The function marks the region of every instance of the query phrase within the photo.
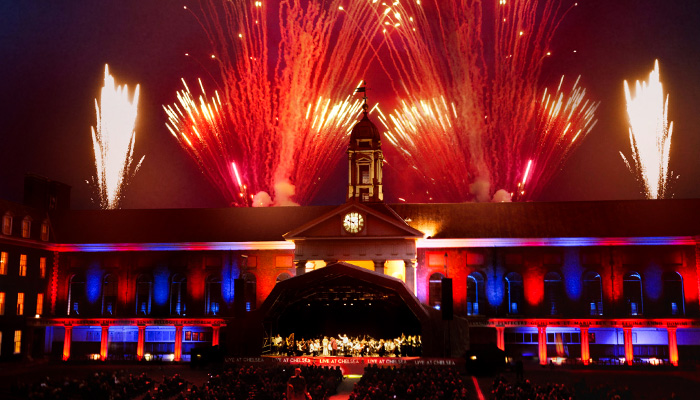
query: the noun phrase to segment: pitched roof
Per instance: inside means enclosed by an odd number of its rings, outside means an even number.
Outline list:
[[[436,238],[548,238],[571,237],[635,237],[690,236],[700,235],[700,199],[682,200],[662,200],[528,203],[390,204],[391,213],[378,206],[372,208],[389,216],[395,212],[411,226]],[[337,206],[306,206],[296,207],[193,209],[93,210],[74,210],[51,216],[57,243],[153,243],[283,241],[283,235],[333,211]]]
[[[580,202],[477,203],[445,204],[402,204],[392,205],[393,209],[413,227],[423,231],[428,227],[433,233],[432,238],[549,238],[572,237],[648,237],[671,236],[694,236],[700,234],[700,199],[665,200],[598,201]]]
[[[207,242],[283,241],[283,234],[299,226],[332,210],[335,206],[313,206],[307,207],[224,208],[206,209],[149,209],[127,210],[87,210],[71,211],[59,214],[53,217],[57,243],[156,243]]]

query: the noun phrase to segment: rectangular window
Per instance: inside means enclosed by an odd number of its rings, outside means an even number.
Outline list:
[[[14,354],[19,354],[21,350],[21,341],[22,331],[20,330],[16,330],[14,334]]]
[[[4,292],[0,292],[0,315],[4,315],[5,309],[5,294]]]
[[[43,303],[44,297],[43,293],[39,293],[38,295],[37,293],[37,298],[36,315],[41,315],[43,312]]]
[[[27,264],[27,255],[22,254],[20,257],[19,272],[19,276],[26,276]]]
[[[18,293],[17,300],[17,315],[23,315],[24,303],[24,293]]]
[[[6,215],[6,216],[3,217],[3,221],[2,232],[5,235],[11,235],[12,227],[12,217]]]
[[[41,240],[44,241],[48,241],[49,239],[49,228],[48,223],[43,223],[41,227]]]
[[[0,255],[0,275],[6,275],[7,273],[8,257],[8,253],[6,252],[1,252]]]
[[[293,266],[293,256],[289,255],[291,256],[276,256],[275,259],[275,265],[276,267],[280,267],[287,268]]]
[[[22,237],[24,238],[28,238],[30,237],[30,233],[31,221],[26,219],[22,221]]]
[[[40,268],[40,278],[45,278],[46,274],[46,257],[40,257],[39,270]]]
[[[361,178],[361,184],[370,184],[372,183],[370,177],[370,166],[368,165],[359,165],[360,174]]]

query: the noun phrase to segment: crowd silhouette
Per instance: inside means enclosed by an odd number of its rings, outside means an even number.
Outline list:
[[[446,368],[417,367],[385,368],[370,365],[366,368],[362,377],[355,386],[349,398],[351,400],[392,400],[396,399],[413,400],[456,400],[469,398],[467,386],[462,372],[450,367]]]

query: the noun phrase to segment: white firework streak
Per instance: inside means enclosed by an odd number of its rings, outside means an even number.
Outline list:
[[[134,126],[136,121],[139,92],[139,85],[137,85],[133,96],[133,100],[129,100],[128,89],[127,85],[117,86],[106,65],[104,84],[101,90],[99,103],[95,100],[97,122],[96,127],[92,127],[93,148],[97,175],[95,179],[99,193],[100,207],[104,209],[118,209],[121,198],[121,193],[128,179],[136,173],[145,157],[144,155],[132,171],[135,136]]]
[[[663,88],[660,79],[658,59],[656,60],[654,69],[650,74],[648,82],[636,81],[634,98],[631,94],[626,80],[624,84],[630,126],[629,133],[632,155],[632,159],[628,160],[620,151],[623,160],[632,173],[637,174],[644,186],[647,198],[654,199],[663,198],[668,195],[667,185],[669,177],[668,165],[670,158],[670,149],[673,127],[673,123],[668,121],[668,95],[664,98]]]

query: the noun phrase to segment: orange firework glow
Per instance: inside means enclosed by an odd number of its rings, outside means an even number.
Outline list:
[[[442,201],[487,201],[500,192],[517,194],[516,199],[526,200],[535,195],[595,123],[593,114],[597,106],[584,98],[585,91],[576,84],[568,95],[559,88],[556,94],[539,97],[543,62],[551,53],[549,49],[555,31],[567,11],[555,0],[507,1],[433,1],[423,7],[419,2],[397,1],[378,6],[377,13],[386,28],[386,41],[395,75],[394,90],[400,97],[400,106],[386,117],[379,116],[387,131],[385,135],[399,150],[399,154],[423,177],[431,192]],[[530,167],[525,183],[523,169]]]
[[[341,7],[345,1],[336,0],[299,2],[290,0],[282,0],[272,6],[260,1],[204,1],[195,16],[206,32],[219,67],[220,89],[208,100],[200,83],[202,95],[196,102],[188,88],[178,93],[178,103],[165,108],[169,118],[168,128],[232,206],[308,204],[342,155],[348,134],[361,110],[361,102],[348,96],[361,80],[374,53],[365,32],[372,31],[371,3],[355,2],[349,7]],[[270,26],[277,24],[274,35],[270,35]],[[275,47],[273,62],[269,53]],[[235,161],[236,171],[231,166]]]
[[[668,188],[670,149],[673,127],[673,123],[668,121],[668,95],[664,101],[663,87],[660,81],[659,65],[657,60],[647,82],[636,82],[634,97],[630,92],[627,81],[624,82],[625,93],[630,126],[629,131],[630,142],[632,153],[632,165],[621,151],[620,153],[629,170],[643,183],[645,196],[650,199],[664,198],[669,195]]]
[[[105,70],[104,86],[102,87],[99,102],[95,100],[97,123],[92,129],[93,148],[95,157],[96,175],[92,180],[97,188],[100,207],[104,209],[118,209],[121,199],[122,191],[128,181],[137,171],[143,161],[143,156],[132,170],[135,139],[134,127],[137,115],[137,109],[139,94],[139,86],[137,85],[133,96],[133,100],[129,100],[128,86],[117,86],[106,65]]]

